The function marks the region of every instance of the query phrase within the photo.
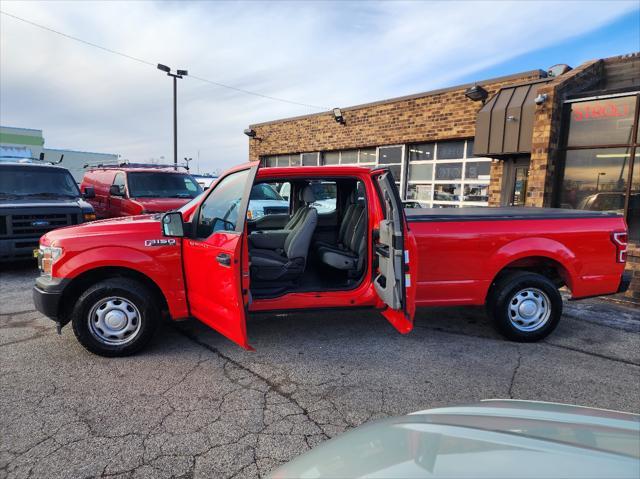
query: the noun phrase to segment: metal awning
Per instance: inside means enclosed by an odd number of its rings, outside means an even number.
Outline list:
[[[473,154],[477,156],[484,156],[497,157],[520,154],[527,154],[531,152],[532,132],[536,105],[534,99],[537,95],[538,87],[550,81],[551,77],[526,83],[502,88],[487,102],[477,114]]]

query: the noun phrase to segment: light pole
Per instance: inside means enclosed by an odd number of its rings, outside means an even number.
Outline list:
[[[605,172],[599,172],[597,175],[596,192],[596,194],[599,190],[600,177],[603,176],[607,175],[606,174]]]
[[[177,80],[179,77],[181,79],[189,74],[186,70],[176,70],[176,73],[171,73],[171,69],[167,66],[162,64],[158,64],[157,67],[158,69],[167,73],[167,75],[173,78],[173,118],[174,140],[174,169],[177,170],[177,102]]]

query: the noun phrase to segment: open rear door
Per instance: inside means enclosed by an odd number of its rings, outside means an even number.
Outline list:
[[[404,334],[412,331],[415,312],[415,285],[412,278],[417,279],[415,268],[417,264],[417,247],[414,235],[409,231],[402,203],[392,176],[388,170],[376,170],[372,172],[375,185],[377,185],[384,214],[384,219],[380,221],[378,238],[375,243],[375,252],[377,256],[379,268],[375,275],[374,282],[375,290],[386,307],[381,313],[399,332]]]
[[[182,240],[183,267],[187,286],[187,294],[190,311],[193,316],[244,348],[252,349],[248,342],[246,327],[246,304],[248,300],[249,284],[245,221],[250,192],[258,167],[257,162],[232,172],[218,180],[212,190],[198,208],[192,223],[192,232],[189,237]]]

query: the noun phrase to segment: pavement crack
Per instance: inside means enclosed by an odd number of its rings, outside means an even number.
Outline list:
[[[277,383],[271,379],[260,374],[245,366],[239,362],[221,352],[220,350],[208,344],[182,328],[173,325],[173,328],[180,334],[191,341],[212,352],[221,358],[239,369],[248,373],[261,380],[269,386],[269,389],[275,392],[292,403],[301,410],[304,416],[321,431],[325,439],[331,438],[326,434],[321,426],[316,420],[311,417],[310,412],[293,397],[293,393],[282,390],[281,383]],[[239,386],[246,387],[242,383],[235,381]]]
[[[517,354],[518,353],[516,365],[513,371],[510,382],[508,391],[508,395],[510,399],[514,399],[513,391],[515,383],[516,377],[518,373],[521,366],[522,360],[522,354],[520,349],[518,346],[517,350]]]
[[[640,363],[620,358],[616,358],[602,354],[583,350],[581,349],[569,346],[552,343],[546,341],[542,341],[541,343],[555,348],[564,349],[603,359],[624,364],[640,367]]]

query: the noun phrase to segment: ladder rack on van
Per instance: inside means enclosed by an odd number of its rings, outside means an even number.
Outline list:
[[[177,166],[177,167],[185,169],[186,171],[190,171],[188,165],[182,164],[175,165],[171,164],[140,163],[118,162],[112,163],[99,163],[95,164],[87,163],[82,168],[112,168],[116,167],[125,168],[136,168],[159,169],[172,169]]]

